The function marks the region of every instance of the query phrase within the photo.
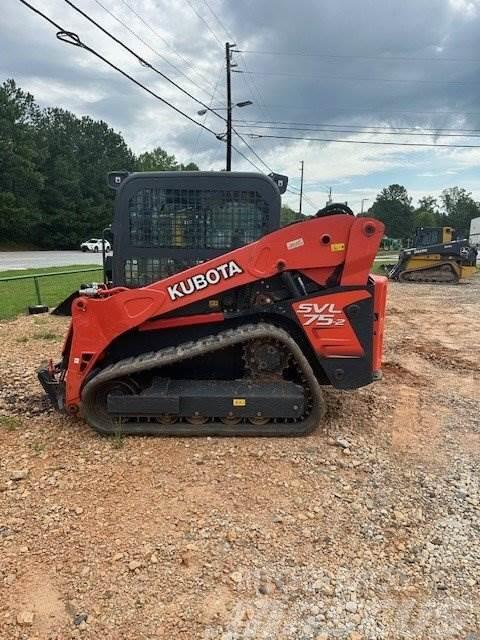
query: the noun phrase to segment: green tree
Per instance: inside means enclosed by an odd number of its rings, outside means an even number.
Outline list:
[[[191,162],[186,165],[179,164],[174,155],[169,155],[165,150],[160,147],[156,147],[153,151],[141,153],[136,160],[135,165],[136,171],[198,171],[198,167],[195,163]]]
[[[8,80],[0,86],[0,241],[34,243],[41,247],[73,248],[88,237],[98,235],[111,222],[113,213],[113,193],[107,188],[106,175],[111,170],[158,170],[197,171],[196,163],[182,164],[160,147],[141,155],[136,159],[122,137],[104,122],[87,117],[78,117],[69,111],[56,108],[42,109],[35,104],[34,97],[18,88],[13,80]]]
[[[437,199],[432,196],[426,196],[419,199],[418,206],[414,213],[415,219],[415,227],[431,227],[440,226],[440,220],[441,216],[438,209]]]
[[[47,152],[41,167],[45,181],[41,199],[42,213],[37,236],[42,247],[77,247],[87,236],[100,234],[103,228],[111,222],[113,210],[112,204],[113,198],[106,184],[106,174],[111,170],[117,168],[133,170],[134,157],[121,136],[101,121],[95,121],[88,117],[79,118],[67,111],[60,109],[48,109],[43,113],[40,126],[47,143]]]
[[[445,221],[459,233],[467,236],[469,232],[470,223],[473,218],[480,216],[480,204],[474,201],[470,193],[463,188],[453,187],[443,191],[440,197],[444,211],[446,216]]]
[[[0,238],[7,241],[31,241],[31,230],[39,217],[39,199],[43,184],[43,177],[38,168],[39,159],[44,151],[42,142],[36,126],[40,113],[32,95],[19,89],[13,80],[8,80],[0,86]]]
[[[299,214],[287,205],[283,205],[281,208],[280,221],[280,226],[284,226],[294,221],[299,219]]]
[[[368,211],[368,215],[376,218],[382,221],[386,225],[385,234],[390,237],[394,238],[405,239],[409,237],[413,234],[415,226],[414,211],[411,203],[412,201],[405,187],[397,184],[392,184],[381,191],[377,196],[375,201]]]

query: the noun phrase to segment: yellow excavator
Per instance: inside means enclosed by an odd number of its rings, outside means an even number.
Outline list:
[[[462,280],[469,278],[476,272],[476,264],[477,250],[465,239],[457,239],[454,228],[447,227],[417,227],[413,247],[401,250],[397,264],[393,266],[389,274],[390,279],[402,282],[441,283],[457,284]]]

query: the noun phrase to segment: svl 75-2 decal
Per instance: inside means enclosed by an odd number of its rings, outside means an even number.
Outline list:
[[[296,310],[299,315],[304,326],[308,326],[313,325],[326,328],[345,325],[345,317],[338,317],[344,315],[341,309],[336,308],[335,303],[327,303],[323,304],[313,303],[300,303]]]

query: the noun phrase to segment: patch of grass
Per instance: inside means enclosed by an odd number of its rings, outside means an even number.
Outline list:
[[[34,340],[35,339],[42,340],[55,340],[59,338],[60,337],[56,334],[52,332],[48,331],[43,331],[45,332],[40,332],[33,335]]]
[[[54,307],[74,291],[79,289],[81,283],[101,282],[103,278],[101,267],[94,271],[74,274],[49,276],[38,280],[41,294],[42,303],[50,307]],[[37,303],[34,282],[31,278],[4,282],[0,282],[0,321],[12,318],[27,311],[28,306]],[[71,266],[41,268],[37,269],[13,270],[0,272],[0,278],[62,272],[96,267],[98,265],[69,265]],[[43,324],[45,319],[35,319],[35,324]]]
[[[4,428],[9,431],[12,431],[22,426],[22,422],[18,417],[12,416],[0,416],[0,428]]]
[[[112,438],[112,444],[113,448],[118,449],[123,448],[124,444],[124,439],[122,429],[122,421],[120,417],[115,420],[115,430],[114,434]]]
[[[38,454],[43,452],[45,449],[45,445],[42,443],[37,441],[32,443],[32,450],[36,453]]]

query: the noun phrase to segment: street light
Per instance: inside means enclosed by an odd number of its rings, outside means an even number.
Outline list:
[[[204,109],[197,111],[197,115],[202,116],[206,114],[209,111],[228,110],[228,108],[226,107],[211,107],[208,109]],[[247,101],[242,101],[235,104],[232,108],[234,107],[238,107],[240,108],[254,104],[253,103],[253,102],[249,100],[245,100]]]
[[[370,199],[368,198],[364,198],[362,199],[361,200],[361,214],[363,214],[364,210],[364,202],[368,201]]]

